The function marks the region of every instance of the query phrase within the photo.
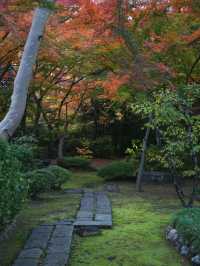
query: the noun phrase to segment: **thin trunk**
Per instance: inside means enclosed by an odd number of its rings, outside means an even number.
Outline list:
[[[0,137],[6,139],[10,138],[14,134],[20,123],[23,117],[26,106],[28,90],[29,85],[32,78],[34,65],[35,65],[40,43],[44,32],[45,25],[50,14],[50,9],[41,7],[36,9],[31,28],[27,39],[22,57],[17,75],[14,82],[14,86],[13,93],[9,110],[2,122],[0,122]],[[52,2],[54,1],[46,0],[48,2]]]
[[[136,184],[136,188],[138,192],[142,192],[142,178],[144,170],[145,158],[147,148],[148,140],[150,132],[150,127],[148,126],[146,130],[145,136],[143,140],[143,145],[141,155],[139,170],[138,172]],[[151,123],[152,119],[152,115],[149,115],[149,123]]]
[[[58,159],[62,159],[64,156],[63,152],[64,148],[65,134],[63,134],[59,137],[58,150]]]
[[[64,156],[63,149],[64,151],[64,143],[68,128],[68,103],[66,103],[65,106],[65,116],[64,129],[63,133],[59,136],[58,149],[58,159],[62,159]]]

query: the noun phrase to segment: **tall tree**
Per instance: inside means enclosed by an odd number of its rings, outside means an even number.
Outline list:
[[[53,0],[47,0],[42,2],[42,5],[36,9],[32,24],[25,46],[21,61],[17,75],[14,82],[14,87],[10,107],[5,117],[0,124],[0,137],[7,139],[11,137],[15,132],[21,121],[23,117],[26,106],[27,97],[28,89],[30,82],[32,78],[33,70],[36,60],[40,44],[44,31],[45,25],[49,16],[51,11],[50,4],[54,2]]]

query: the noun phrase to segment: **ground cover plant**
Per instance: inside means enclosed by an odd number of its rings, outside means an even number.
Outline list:
[[[179,233],[183,238],[186,245],[191,246],[192,246],[194,254],[199,254],[200,250],[200,224],[199,226],[200,209],[198,208],[190,208],[188,209],[184,209],[178,212],[173,219],[173,227],[177,229]]]
[[[171,220],[171,214],[177,211],[180,206],[172,187],[167,185],[165,188],[161,185],[149,185],[143,194],[137,193],[135,188],[132,182],[117,182],[120,188],[120,193],[108,193],[113,205],[114,228],[110,230],[103,230],[101,235],[83,238],[75,235],[70,262],[70,266],[87,265],[119,265],[132,266],[133,264],[139,266],[154,265],[161,266],[165,265],[182,266],[188,266],[189,264],[181,258],[175,250],[165,241],[164,234],[165,228]],[[30,202],[22,212],[18,218],[17,223],[20,227],[17,226],[13,234],[7,241],[3,241],[0,245],[1,263],[2,266],[9,266],[24,243],[28,234],[33,227],[38,224],[55,221],[66,218],[73,218],[79,205],[80,195],[62,194],[55,192],[43,193],[38,201]],[[102,188],[104,185],[101,178],[97,176],[94,172],[79,172],[73,174],[63,188],[97,187]],[[168,193],[163,195],[167,188]]]

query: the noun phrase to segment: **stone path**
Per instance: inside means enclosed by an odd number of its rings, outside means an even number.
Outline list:
[[[33,230],[23,249],[14,263],[13,266],[41,266],[39,265],[48,266],[65,266],[67,263],[69,255],[73,231],[74,227],[72,221],[66,221],[59,222],[51,225],[42,225]]]
[[[112,210],[110,201],[107,195],[103,192],[88,192],[86,191],[83,196],[81,200],[80,209],[78,213],[77,214],[77,218],[74,224],[76,227],[79,226],[83,227],[84,226],[97,226],[101,228],[111,228],[112,226]]]
[[[14,266],[66,266],[68,262],[70,251],[74,228],[87,228],[87,230],[91,232],[95,230],[95,227],[98,231],[100,227],[101,228],[112,228],[112,211],[111,204],[107,196],[104,192],[96,192],[84,191],[83,194],[80,205],[80,209],[77,214],[77,217],[75,222],[71,220],[65,220],[52,224],[44,224],[38,227],[33,230],[25,245],[23,249],[20,253],[13,265]]]

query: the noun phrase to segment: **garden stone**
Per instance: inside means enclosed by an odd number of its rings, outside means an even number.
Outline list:
[[[101,234],[101,232],[98,226],[87,226],[81,227],[81,226],[77,228],[76,231],[80,236],[92,236]]]
[[[38,266],[39,262],[39,260],[37,259],[23,258],[19,258],[14,262],[13,266]]]
[[[40,258],[42,256],[43,252],[40,248],[34,248],[32,249],[26,249],[22,250],[19,256],[19,258]]]
[[[105,187],[106,191],[113,193],[119,193],[120,191],[119,186],[116,184],[107,184]]]
[[[188,256],[190,251],[189,247],[185,245],[183,245],[180,250],[180,254],[183,256]]]
[[[167,241],[168,240],[174,243],[178,238],[178,234],[176,229],[171,229],[167,235],[166,239],[167,237]]]
[[[69,254],[58,252],[58,253],[51,254],[47,254],[47,256],[44,262],[44,266],[65,266],[67,263],[69,256]]]
[[[199,266],[200,264],[200,255],[195,255],[197,256],[192,257],[191,262],[192,260],[192,265],[195,266]]]
[[[169,233],[173,228],[172,226],[171,226],[167,226],[166,231],[166,237]]]

